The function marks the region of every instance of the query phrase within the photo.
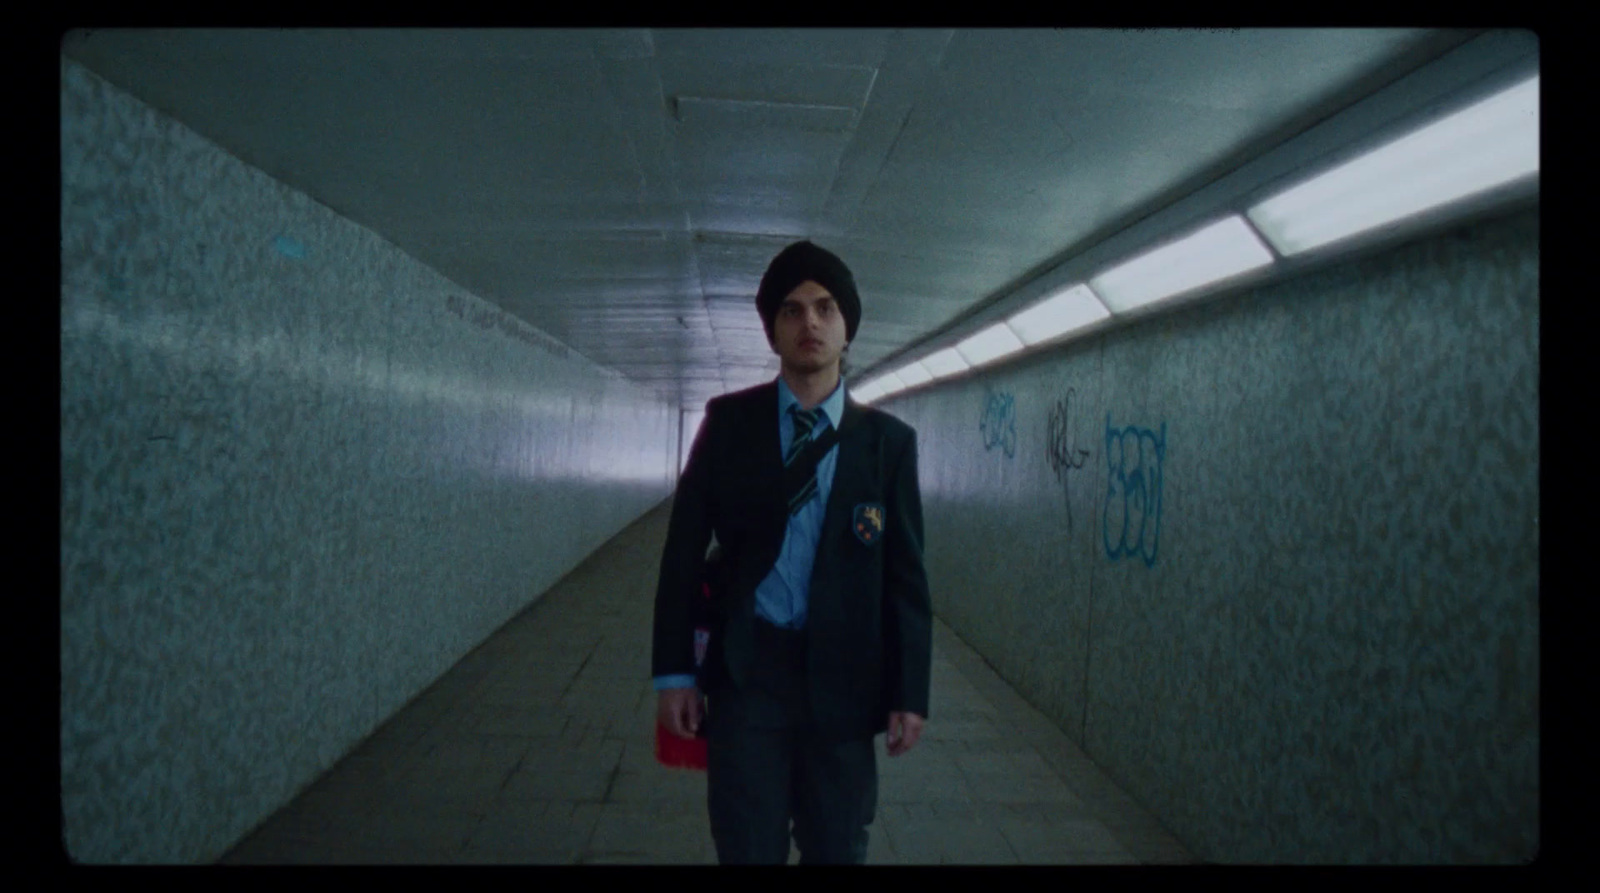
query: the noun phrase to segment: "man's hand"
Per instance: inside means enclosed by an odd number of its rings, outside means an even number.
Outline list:
[[[908,751],[918,742],[924,726],[924,718],[912,712],[890,712],[888,720],[888,727],[886,743],[887,752],[890,757],[896,757]]]
[[[695,687],[663,689],[659,692],[658,711],[658,720],[671,732],[681,738],[691,739],[695,737],[701,722],[701,702],[699,690]]]

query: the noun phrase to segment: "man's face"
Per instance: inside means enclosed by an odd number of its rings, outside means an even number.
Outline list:
[[[781,302],[774,321],[774,347],[786,368],[808,374],[823,370],[837,363],[846,345],[846,323],[831,293],[815,281],[808,280],[795,287]]]

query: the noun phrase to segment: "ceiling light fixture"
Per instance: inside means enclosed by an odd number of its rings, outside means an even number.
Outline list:
[[[1107,318],[1111,313],[1086,284],[1079,284],[1049,297],[1011,317],[1007,323],[1025,345],[1032,346]]]
[[[1089,285],[1113,313],[1123,312],[1182,294],[1270,265],[1273,261],[1272,254],[1241,216],[1232,215],[1148,251],[1091,278]]]
[[[953,347],[938,351],[924,358],[921,362],[922,366],[927,369],[935,380],[962,373],[971,369],[970,364],[963,360],[957,350]]]
[[[1005,323],[1001,321],[958,343],[956,349],[962,358],[975,367],[981,366],[1023,349],[1025,345]]]
[[[894,374],[908,387],[915,387],[931,381],[933,377],[928,370],[924,368],[920,362],[913,361],[894,370]]]
[[[1294,255],[1538,173],[1540,144],[1539,75],[1284,191],[1250,208],[1247,216],[1282,255]]]
[[[876,386],[883,396],[891,395],[905,389],[907,384],[892,372],[886,372],[872,383]]]

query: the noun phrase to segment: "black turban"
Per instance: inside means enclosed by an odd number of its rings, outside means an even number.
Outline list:
[[[774,258],[761,280],[756,297],[756,304],[770,344],[774,344],[774,325],[777,311],[782,301],[795,287],[808,280],[817,282],[832,295],[845,319],[847,343],[853,342],[861,315],[861,306],[853,276],[842,260],[832,253],[807,240],[791,244]]]

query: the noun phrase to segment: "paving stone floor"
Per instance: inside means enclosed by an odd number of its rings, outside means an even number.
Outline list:
[[[655,696],[648,683],[652,598],[670,504],[666,502],[626,529],[464,659],[222,858],[224,864],[715,864],[706,814],[704,774],[661,767],[653,758]],[[920,745],[897,759],[879,755],[880,793],[876,819],[869,830],[869,864],[1178,864],[1196,861],[1157,821],[1107,779],[1060,730],[1013,691],[944,624],[935,622],[931,717]]]

